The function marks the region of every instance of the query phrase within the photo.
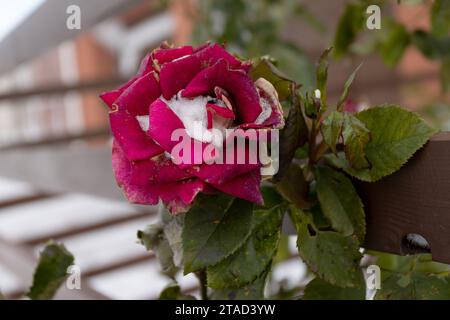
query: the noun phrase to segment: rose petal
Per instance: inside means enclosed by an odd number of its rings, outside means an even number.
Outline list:
[[[132,162],[132,173],[130,179],[130,184],[141,185],[145,185],[149,183],[159,183],[172,182],[182,180],[193,177],[193,175],[186,172],[182,170],[177,166],[168,158],[163,154],[161,154],[152,158],[148,160]]]
[[[157,183],[154,184],[150,183],[143,185],[137,185],[132,183],[131,178],[134,173],[133,171],[135,168],[132,164],[126,157],[124,153],[118,144],[114,143],[113,148],[112,164],[118,185],[121,187],[128,200],[133,203],[147,205],[154,205],[158,203],[160,198],[167,206],[172,213],[177,213],[186,211],[193,201],[198,193],[202,191],[205,187],[205,183],[197,179],[191,179],[177,182]]]
[[[105,104],[112,110],[116,107],[113,106],[114,103],[117,99],[122,93],[124,91],[118,90],[112,90],[114,91],[105,92],[101,94],[100,93],[100,97]]]
[[[133,160],[139,160],[148,159],[165,151],[162,148],[153,142],[153,141],[141,128],[135,116],[122,109],[119,109],[113,112],[110,112],[109,116],[110,124],[113,135],[125,153],[128,159]]]
[[[165,99],[169,99],[183,89],[194,77],[198,73],[203,69],[215,64],[219,60],[226,60],[232,68],[241,69],[244,73],[248,72],[248,64],[242,62],[230,54],[222,47],[216,44],[209,44],[197,50],[192,54],[165,64],[161,68],[160,74],[161,90]]]
[[[166,205],[172,214],[177,214],[182,213],[187,211],[197,195],[205,189],[205,183],[197,179],[193,179],[191,180],[185,180],[181,182],[165,184],[158,186],[158,191],[160,196],[162,200]]]
[[[227,107],[224,107],[216,105],[211,103],[207,103],[206,107],[208,111],[211,111],[216,114],[223,118],[230,119],[235,119],[235,115],[234,112]]]
[[[265,127],[267,127],[279,129],[283,128],[285,123],[283,115],[283,110],[281,105],[279,101],[278,94],[275,88],[270,82],[263,78],[259,78],[255,83],[257,89],[260,97],[260,103],[263,108],[263,113],[266,108],[270,108],[270,114],[262,121],[257,121],[261,118],[257,117],[256,124],[259,124]]]
[[[172,149],[184,141],[183,148],[190,148],[191,152],[191,156],[187,159],[183,159],[183,154],[176,154],[172,155],[181,163],[184,164],[188,167],[197,163],[195,159],[202,160],[203,153],[208,144],[200,142],[191,138],[186,131],[184,125],[174,112],[169,108],[165,102],[158,98],[150,107],[150,123],[149,134],[157,144],[163,148],[167,152],[172,154]],[[181,135],[176,137],[179,140],[172,141],[172,135],[176,129]]]
[[[233,97],[236,104],[237,115],[240,122],[247,123],[251,123],[255,121],[260,114],[262,110],[259,100],[259,96],[255,86],[251,78],[243,70],[231,70],[228,61],[222,59],[212,66],[198,73],[187,86],[181,96],[190,98],[202,95],[212,94],[216,86],[223,88]]]
[[[118,97],[115,103],[120,109],[124,109],[131,114],[135,116],[138,115],[148,115],[148,109],[151,103],[157,99],[161,94],[158,81],[157,76],[154,72],[150,72],[143,76],[138,79]]]
[[[207,164],[196,166],[189,168],[185,169],[187,173],[194,175],[204,181],[215,185],[219,184],[223,184],[241,175],[260,168],[260,164],[218,164],[214,163],[212,164]]]
[[[264,203],[260,188],[261,177],[260,170],[256,169],[248,173],[238,176],[232,180],[227,182],[223,184],[212,184],[215,188],[223,192],[239,198],[241,198],[261,205]]]
[[[124,152],[116,142],[113,143],[112,160],[112,167],[118,184],[122,189],[126,197],[130,202],[140,204],[147,204],[154,205],[158,203],[158,196],[150,191],[146,186],[142,186],[134,185],[130,184],[130,180],[132,172],[132,168],[131,163],[127,158]]]
[[[187,55],[191,55],[194,51],[193,47],[191,46],[183,46],[183,47],[164,49],[166,48],[160,48],[156,49],[153,53],[153,59],[160,65],[167,63],[179,58],[183,57]]]

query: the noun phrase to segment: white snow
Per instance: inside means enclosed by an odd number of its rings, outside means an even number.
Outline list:
[[[165,100],[162,96],[161,98],[177,116],[182,122],[189,136],[196,140],[207,143],[216,143],[218,139],[216,130],[212,131],[207,128],[208,122],[206,106],[209,100],[214,100],[214,104],[222,107],[226,107],[223,102],[208,96],[199,96],[192,99],[185,98],[181,96],[181,91],[170,100]],[[221,133],[227,126],[220,116],[213,117],[213,128],[218,129]],[[221,134],[220,140],[223,141],[223,137]]]
[[[262,124],[270,117],[272,113],[272,109],[270,104],[266,99],[262,98],[260,98],[260,104],[262,108],[262,110],[261,112],[255,121],[256,124]]]
[[[150,125],[149,121],[149,117],[148,115],[145,115],[141,116],[136,116],[137,121],[138,121],[140,126],[143,131],[147,132],[149,129]]]

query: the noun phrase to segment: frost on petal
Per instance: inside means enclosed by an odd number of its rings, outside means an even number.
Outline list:
[[[161,47],[157,49],[153,52],[153,58],[159,65],[163,65],[164,64],[172,61],[192,54],[194,50],[192,46],[181,46],[183,47],[173,48],[163,48]]]
[[[230,94],[236,104],[236,110],[238,119],[244,123],[253,123],[261,113],[262,109],[259,100],[259,96],[255,86],[251,78],[243,70],[232,70],[226,60],[222,59],[212,66],[203,70],[195,76],[182,93],[183,97],[196,97],[194,96],[213,94],[216,86],[223,88]]]
[[[284,127],[284,123],[283,110],[281,105],[279,101],[278,94],[276,90],[272,84],[263,78],[259,78],[255,83],[257,89],[260,97],[260,103],[262,107],[262,111],[256,120],[255,124],[273,128],[280,129]]]
[[[182,164],[184,164],[189,167],[194,164],[202,162],[204,149],[208,146],[208,144],[200,142],[191,138],[187,132],[182,122],[175,113],[169,107],[165,102],[159,99],[150,106],[150,123],[149,134],[156,143],[173,156]],[[179,146],[182,151],[180,155],[172,149]],[[184,154],[183,150],[189,150],[189,154]],[[172,134],[176,131],[175,135]]]

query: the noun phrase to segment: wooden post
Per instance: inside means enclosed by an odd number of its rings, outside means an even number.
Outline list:
[[[403,255],[413,252],[405,244],[405,236],[409,234],[418,234],[424,237],[430,246],[430,250],[434,261],[446,263],[450,263],[450,132],[437,134],[427,143],[425,147],[418,151],[406,165],[397,172],[375,183],[357,183],[358,189],[364,202],[367,222],[367,234],[364,246],[369,249]]]

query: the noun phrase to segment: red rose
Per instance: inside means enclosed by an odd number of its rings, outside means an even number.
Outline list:
[[[282,127],[284,123],[281,107],[275,90],[272,85],[262,78],[254,82],[249,75],[251,63],[237,59],[219,45],[209,43],[197,48],[189,46],[172,48],[164,44],[149,54],[143,61],[137,75],[119,89],[102,94],[101,98],[110,108],[110,123],[114,137],[113,156],[113,167],[117,181],[130,201],[139,204],[157,204],[160,199],[166,204],[173,213],[185,211],[193,201],[199,192],[209,193],[219,191],[257,203],[263,203],[260,191],[261,163],[228,164],[212,163],[177,163],[173,161],[172,152],[179,142],[173,140],[172,135],[175,130],[182,130],[189,141],[201,141],[201,152],[211,143],[217,143],[217,136],[211,133],[230,128],[244,130],[255,129],[259,131]],[[225,138],[218,144],[225,142]]]

